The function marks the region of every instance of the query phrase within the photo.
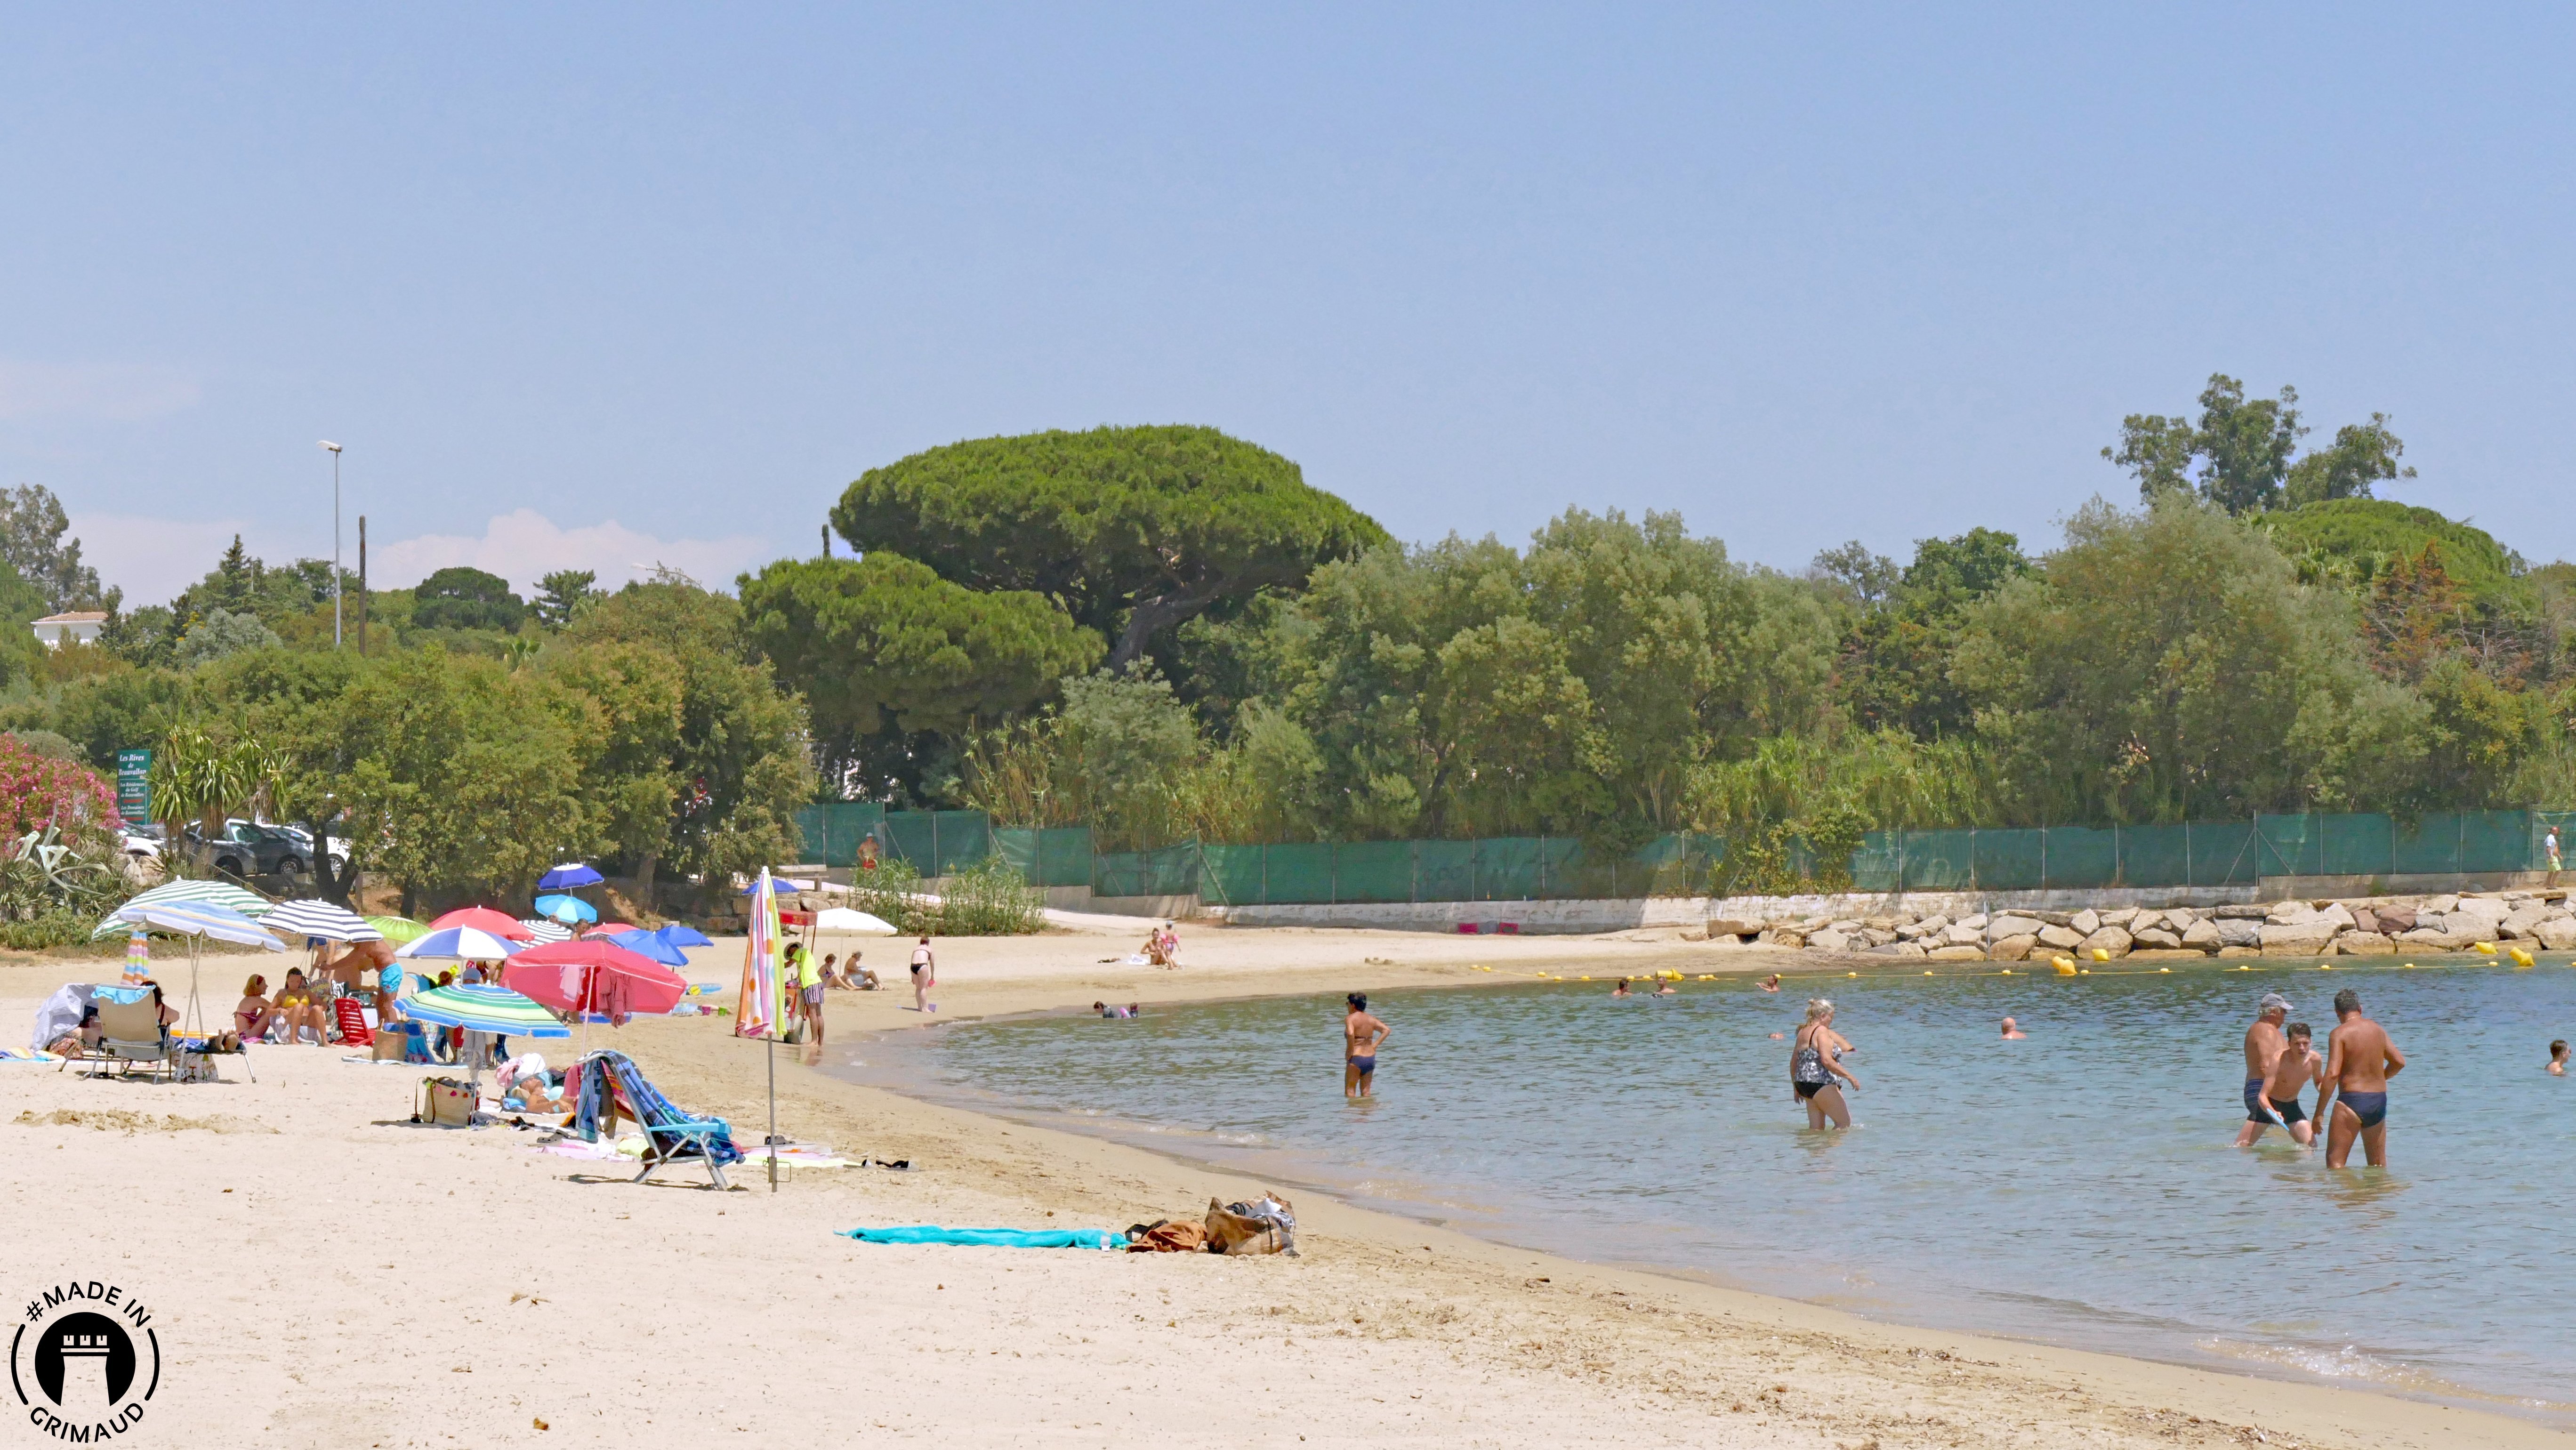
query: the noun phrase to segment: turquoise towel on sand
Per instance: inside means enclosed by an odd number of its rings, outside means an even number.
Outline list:
[[[903,1244],[939,1244],[1034,1248],[1065,1248],[1116,1249],[1124,1246],[1125,1236],[1102,1229],[1033,1230],[945,1228],[934,1224],[884,1228],[862,1228],[844,1231],[843,1235],[864,1242]]]

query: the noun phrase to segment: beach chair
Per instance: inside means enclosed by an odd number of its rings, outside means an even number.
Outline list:
[[[729,1123],[721,1118],[697,1118],[675,1107],[623,1053],[605,1050],[586,1056],[577,1066],[580,1084],[575,1130],[590,1141],[598,1141],[600,1116],[605,1115],[612,1135],[620,1108],[633,1118],[648,1140],[641,1169],[634,1182],[644,1182],[658,1169],[682,1158],[695,1157],[707,1167],[714,1188],[729,1190],[723,1167],[743,1160],[742,1150],[732,1142]]]
[[[343,996],[335,999],[334,1008],[338,1029],[345,1045],[358,1046],[372,1046],[373,1032],[366,1024],[362,1005],[355,997]]]
[[[166,1078],[175,1075],[176,1061],[167,1033],[161,1023],[157,988],[144,987],[99,986],[92,993],[101,1038],[96,1048],[84,1052],[82,1060],[97,1065],[86,1075],[106,1077],[112,1064],[118,1076],[131,1076],[138,1067]]]

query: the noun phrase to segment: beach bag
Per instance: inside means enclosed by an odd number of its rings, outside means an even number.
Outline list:
[[[473,1095],[468,1086],[451,1078],[423,1079],[421,1103],[415,1119],[424,1123],[442,1126],[469,1126],[474,1106]]]
[[[1129,1250],[1141,1252],[1204,1252],[1207,1248],[1206,1233],[1200,1224],[1165,1220],[1149,1225],[1138,1224],[1128,1230]]]

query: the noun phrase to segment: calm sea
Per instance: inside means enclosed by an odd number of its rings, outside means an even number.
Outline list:
[[[1675,1269],[1890,1319],[2273,1374],[2319,1376],[2576,1422],[2576,1264],[2565,1227],[2576,1208],[2576,1082],[2542,1072],[2550,1038],[2576,1035],[2576,970],[2553,959],[2539,967],[2337,968],[2272,963],[2113,975],[1809,978],[1771,996],[1742,981],[1686,982],[1677,998],[1611,1000],[1606,981],[1382,993],[1372,1005],[1393,1026],[1371,1105],[1341,1099],[1338,997],[1281,998],[1156,1009],[1134,1021],[1051,1014],[891,1035],[860,1047],[858,1075],[963,1104],[1101,1134],[1567,1256]],[[2255,1151],[2230,1146],[2242,1118],[2240,1036],[2262,991],[2284,990],[2322,1038],[2342,987],[2357,988],[2412,1062],[2392,1091],[2390,1171],[2334,1173],[2274,1130]],[[1834,997],[1861,1081],[1849,1134],[1812,1134],[1786,1086],[1787,1041],[1807,991]],[[2031,1036],[1998,1040],[2008,1012]]]

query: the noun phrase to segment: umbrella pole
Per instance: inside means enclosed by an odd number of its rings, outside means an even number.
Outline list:
[[[776,1039],[774,1034],[765,1039],[768,1076],[768,1122],[767,1145],[769,1157],[768,1168],[769,1182],[772,1192],[776,1192],[778,1184],[777,1169],[777,1132],[775,1086],[775,1051]]]
[[[191,950],[191,978],[186,1017],[184,1026],[187,1031],[202,1033],[202,1017],[199,996],[199,965],[202,936],[192,934],[189,938]]]

